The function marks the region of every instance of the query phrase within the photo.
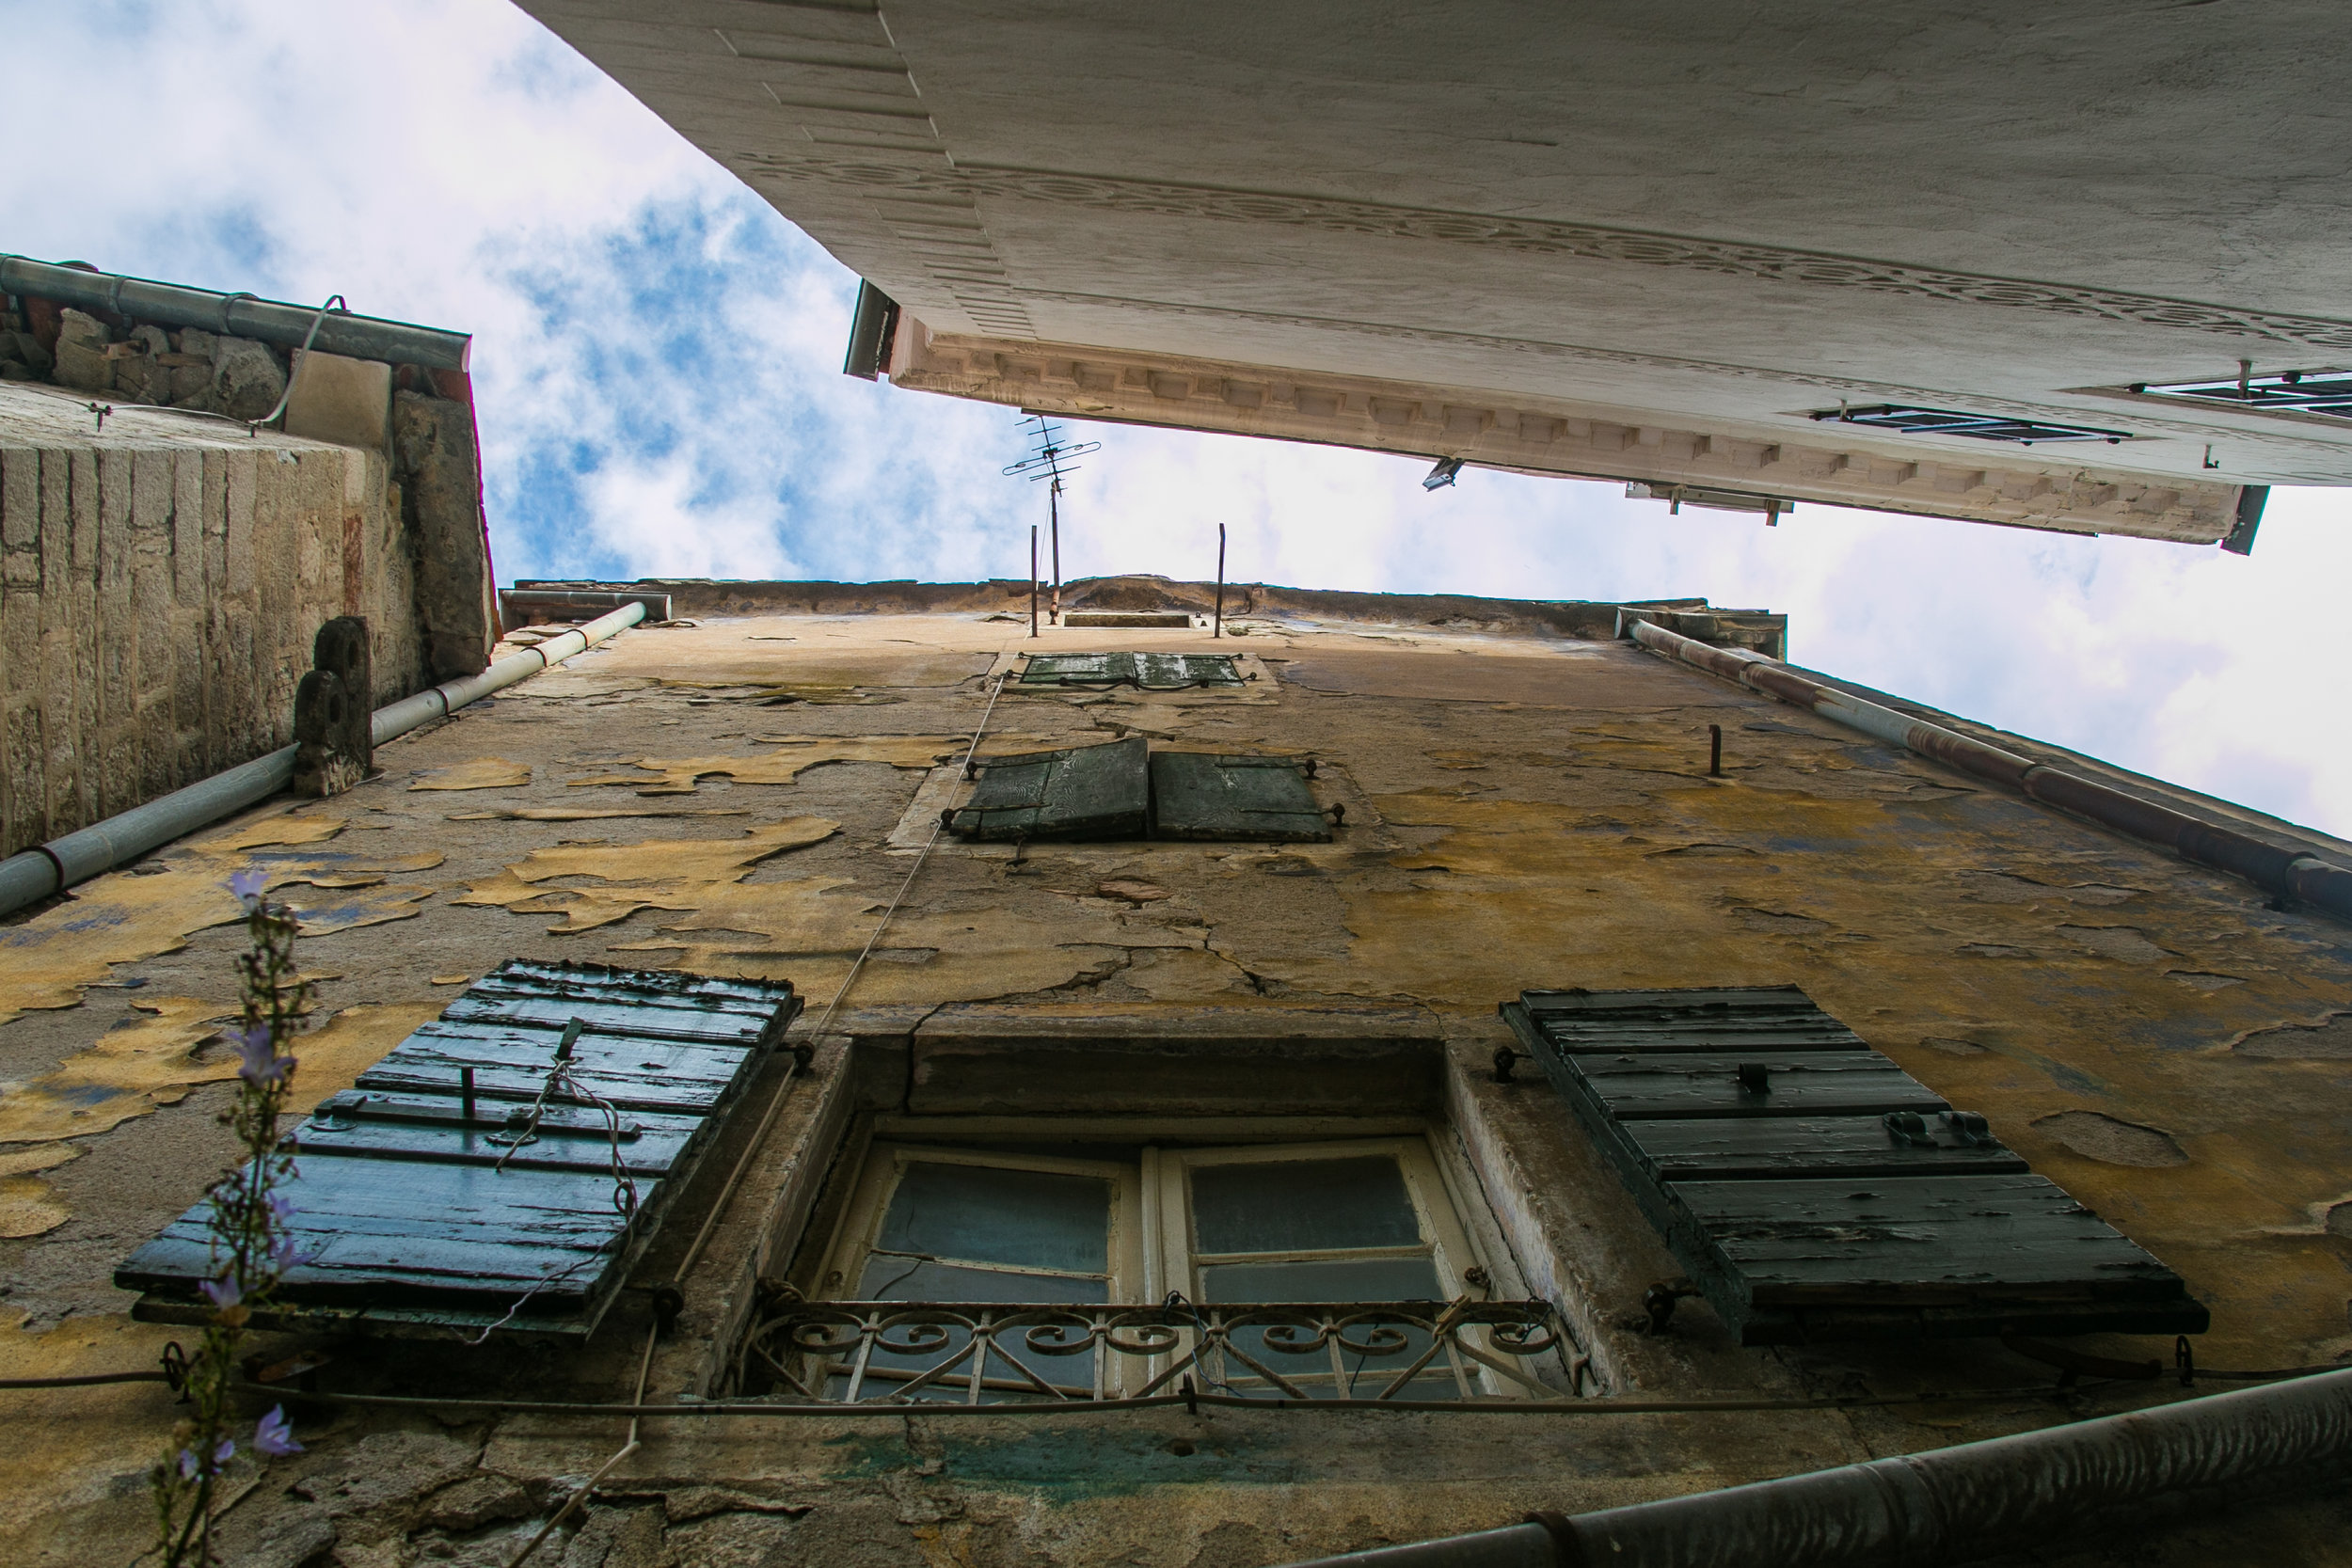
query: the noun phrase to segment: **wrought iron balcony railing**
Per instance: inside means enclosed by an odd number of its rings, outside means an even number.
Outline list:
[[[744,1340],[737,1383],[746,1395],[844,1405],[899,1405],[921,1402],[1089,1405],[1198,1392],[1282,1402],[1467,1402],[1581,1394],[1587,1365],[1546,1302],[1197,1305],[1173,1297],[1165,1305],[1020,1305],[792,1301],[771,1306]]]

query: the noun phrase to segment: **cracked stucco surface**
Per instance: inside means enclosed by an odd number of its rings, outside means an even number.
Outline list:
[[[1425,628],[1254,621],[1227,648],[1261,658],[1267,676],[1243,691],[1004,693],[990,727],[1024,749],[1121,737],[1316,755],[1318,798],[1348,806],[1335,844],[939,846],[845,1006],[852,1010],[1000,999],[1108,1007],[1415,1003],[1450,1020],[1474,1064],[1497,1002],[1525,987],[1796,984],[2184,1275],[2216,1315],[2199,1360],[2239,1367],[2308,1364],[2352,1353],[2352,1241],[2328,1218],[2352,1193],[2352,1080],[2337,1021],[2352,1010],[2352,928],[2265,906],[2252,891],[1770,702],[1618,646]],[[0,1126],[24,1126],[0,1199],[64,1215],[1,1251],[16,1328],[0,1328],[0,1366],[19,1372],[146,1364],[167,1335],[129,1322],[112,1264],[193,1199],[227,1152],[216,1069],[191,1032],[233,1011],[230,872],[256,863],[313,907],[300,952],[320,973],[325,1032],[306,1050],[299,1098],[326,1093],[449,1000],[445,981],[514,955],[791,978],[821,1011],[911,866],[915,792],[940,786],[1025,626],[945,615],[740,619],[640,631],[378,752],[381,777],[331,802],[268,806],[0,932]],[[660,1431],[589,1516],[605,1564],[755,1560],[1234,1568],[1509,1521],[1528,1507],[1600,1506],[2042,1424],[2066,1411],[2034,1401],[1963,1411],[1581,1424],[1381,1417],[1343,1442],[1274,1418],[1072,1418],[1015,1433],[875,1419],[809,1428]],[[474,1561],[540,1513],[548,1478],[600,1464],[612,1434],[520,1418],[469,1430],[346,1415],[316,1428],[314,1468],[347,1473],[363,1444],[421,1443],[383,1497],[289,1497],[277,1475],[239,1508],[242,1530],[324,1530],[342,1562]],[[135,1544],[145,1515],[136,1478],[169,1417],[161,1392],[0,1396],[0,1409],[72,1430],[8,1459],[0,1545],[14,1561],[78,1561]],[[1530,1186],[1500,1196],[1574,1232],[1597,1323],[1623,1320],[1663,1255],[1592,1164],[1545,1086],[1476,1087]],[[1931,1376],[2008,1387],[2042,1375],[1992,1346],[1740,1352],[1694,1306],[1670,1341],[1628,1343],[1650,1392],[1884,1390]],[[407,1351],[402,1376],[607,1396],[634,1368],[627,1333],[572,1358],[516,1365]],[[117,1061],[120,1118],[76,1132],[42,1096]],[[1213,650],[1203,631],[1052,632],[1048,648]],[[2291,1509],[2273,1530],[2283,1561],[2307,1561],[2327,1531]],[[128,1054],[105,1043],[123,1023],[179,1042]],[[1705,778],[1708,724],[1724,726],[1725,778]],[[353,1377],[391,1376],[365,1349],[349,1352]]]

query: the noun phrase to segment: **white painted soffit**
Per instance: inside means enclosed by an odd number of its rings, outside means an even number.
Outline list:
[[[2083,466],[2046,447],[2019,463],[2007,447],[1974,452],[1963,438],[1948,438],[1925,457],[1915,446],[1854,438],[1856,426],[1811,423],[1789,435],[1754,429],[1692,429],[1658,415],[1518,400],[1504,404],[1475,390],[1125,354],[1077,346],[936,334],[904,314],[890,355],[893,385],[1073,417],[1343,445],[1531,472],[1676,485],[2075,533],[2111,533],[2209,546],[2231,531],[2240,486]]]

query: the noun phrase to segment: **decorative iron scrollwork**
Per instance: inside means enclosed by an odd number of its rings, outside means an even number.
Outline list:
[[[847,1406],[933,1402],[1096,1405],[1172,1396],[1188,1382],[1206,1393],[1281,1402],[1470,1402],[1519,1397],[1555,1399],[1583,1384],[1569,1369],[1581,1355],[1549,1304],[1540,1301],[1234,1305],[1195,1304],[1173,1294],[1162,1305],[1033,1305],[776,1301],[744,1338],[735,1372],[742,1395]]]

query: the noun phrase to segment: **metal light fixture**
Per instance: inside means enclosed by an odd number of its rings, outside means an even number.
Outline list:
[[[1757,494],[1690,485],[1634,482],[1627,483],[1625,494],[1629,499],[1644,499],[1667,501],[1672,515],[1677,515],[1684,506],[1710,510],[1763,515],[1768,526],[1776,526],[1779,517],[1793,512],[1795,503],[1788,499]]]
[[[1457,457],[1440,458],[1422,483],[1424,489],[1430,491],[1455,484],[1457,476],[1463,467],[1465,460]]]

